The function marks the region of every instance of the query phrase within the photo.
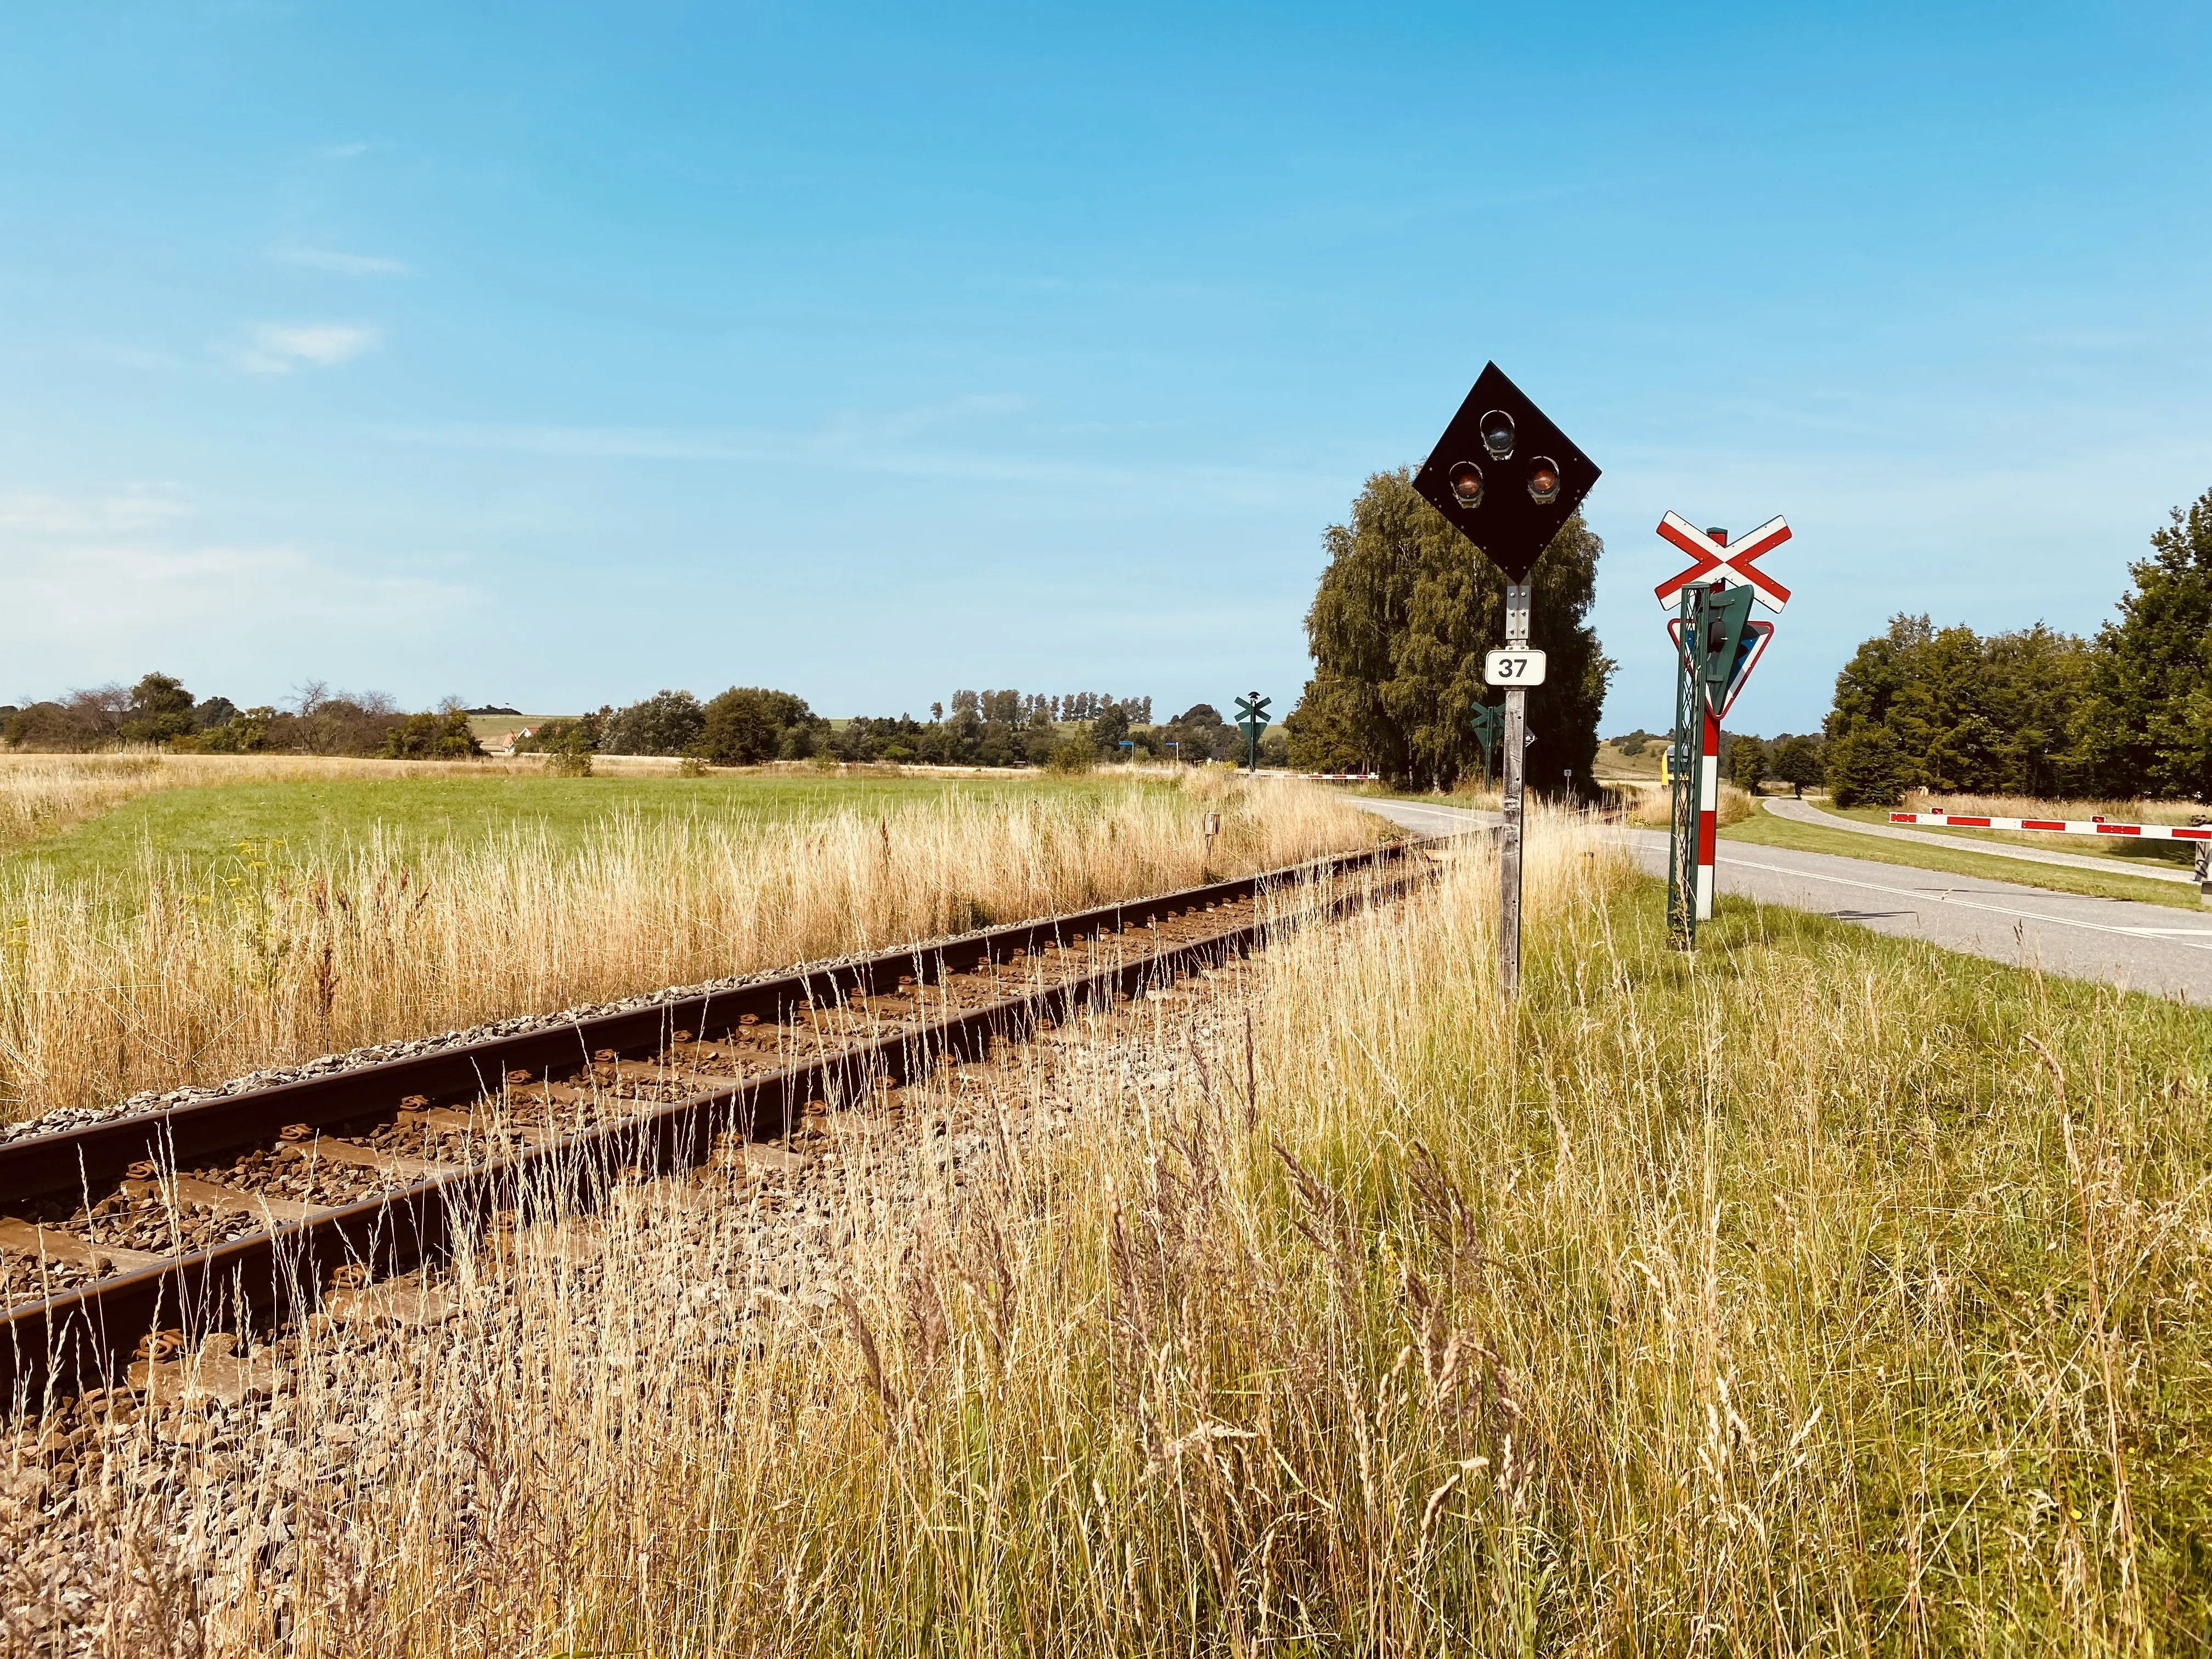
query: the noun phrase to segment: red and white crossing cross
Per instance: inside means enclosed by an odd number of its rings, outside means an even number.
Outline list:
[[[1717,541],[1670,511],[1663,515],[1656,532],[1689,555],[1695,562],[1688,568],[1659,584],[1654,592],[1663,608],[1674,609],[1683,586],[1694,582],[1729,586],[1748,585],[1758,600],[1778,614],[1785,605],[1790,592],[1754,563],[1761,556],[1790,538],[1791,532],[1784,517],[1778,516],[1730,545]]]

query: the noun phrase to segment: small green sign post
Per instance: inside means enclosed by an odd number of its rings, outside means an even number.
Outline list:
[[[1471,722],[1475,738],[1482,751],[1484,769],[1484,787],[1486,794],[1490,786],[1493,748],[1503,733],[1504,716],[1502,708],[1478,702],[1472,711]]]
[[[1266,711],[1272,699],[1262,696],[1255,690],[1235,700],[1239,716],[1236,723],[1245,734],[1248,741],[1248,770],[1256,773],[1257,744],[1270,722]]]

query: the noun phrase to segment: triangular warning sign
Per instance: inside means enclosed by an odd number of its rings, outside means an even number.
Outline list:
[[[1747,622],[1726,684],[1720,687],[1707,686],[1708,702],[1717,720],[1725,718],[1773,633],[1774,624],[1759,619]],[[1679,655],[1687,656],[1682,641],[1681,622],[1680,617],[1669,620],[1668,629],[1674,640]],[[1717,706],[1712,694],[1718,692]]]

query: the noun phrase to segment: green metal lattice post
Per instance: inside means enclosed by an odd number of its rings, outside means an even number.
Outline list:
[[[1704,714],[1701,602],[1705,591],[1693,583],[1681,588],[1678,607],[1677,702],[1670,748],[1671,803],[1666,923],[1670,941],[1684,951],[1694,948],[1697,921],[1696,891],[1699,759]]]

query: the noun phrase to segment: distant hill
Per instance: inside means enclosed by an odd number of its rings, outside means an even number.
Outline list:
[[[1601,741],[1594,758],[1594,774],[1599,780],[1655,781],[1660,776],[1661,761],[1668,742],[1668,737],[1639,732]]]
[[[489,713],[476,710],[468,710],[470,730],[481,744],[527,726],[534,727],[549,720],[575,718],[572,716],[541,714],[524,714],[504,710]]]

